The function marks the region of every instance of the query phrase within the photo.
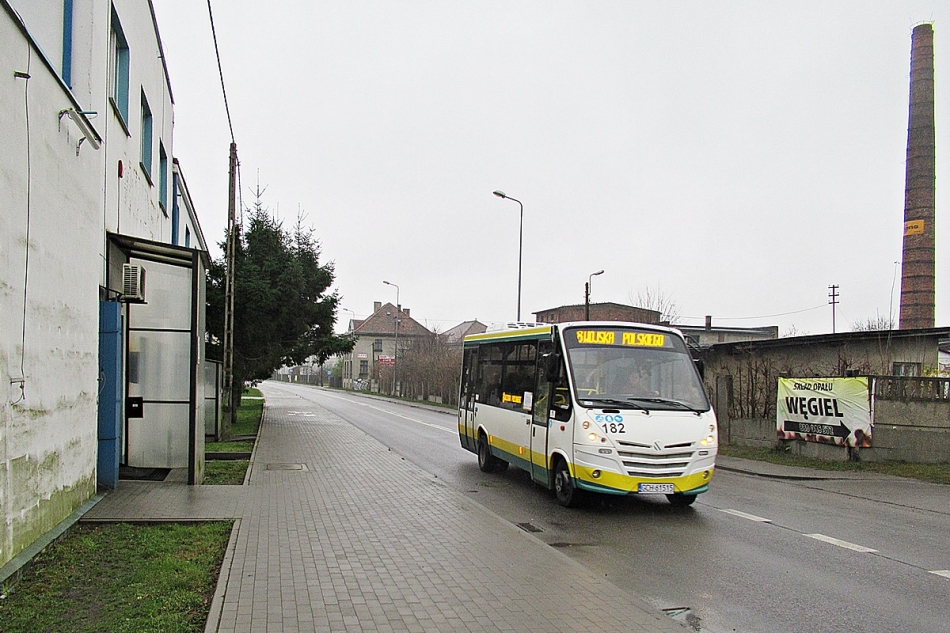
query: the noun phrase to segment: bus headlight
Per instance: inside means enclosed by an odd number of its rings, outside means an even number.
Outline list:
[[[701,446],[709,446],[715,444],[715,435],[711,434],[699,442]]]
[[[591,442],[596,442],[599,436],[595,433],[590,433],[587,437],[587,439]]]

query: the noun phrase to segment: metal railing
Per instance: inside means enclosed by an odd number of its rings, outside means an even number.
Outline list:
[[[873,376],[873,389],[875,398],[883,400],[910,401],[950,401],[950,378],[899,377],[893,376]]]

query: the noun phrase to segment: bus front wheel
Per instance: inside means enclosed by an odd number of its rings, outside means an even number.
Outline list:
[[[686,507],[691,505],[696,501],[697,495],[693,494],[673,493],[675,494],[668,494],[667,497],[671,505],[678,507]]]
[[[555,496],[559,504],[564,507],[575,507],[580,500],[581,492],[575,487],[568,467],[566,463],[563,459],[559,459],[555,467],[554,478],[554,488]]]
[[[487,473],[497,472],[502,469],[501,464],[507,466],[507,462],[500,460],[491,454],[486,435],[481,435],[478,441],[477,450],[478,464],[481,471]]]

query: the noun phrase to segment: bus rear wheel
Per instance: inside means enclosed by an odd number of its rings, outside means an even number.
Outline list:
[[[563,459],[559,459],[555,467],[554,476],[554,488],[555,496],[559,504],[564,507],[575,507],[579,504],[582,494],[574,485],[569,469],[566,463]]]
[[[686,507],[691,505],[696,501],[697,495],[693,494],[674,493],[666,495],[670,504],[676,507]]]

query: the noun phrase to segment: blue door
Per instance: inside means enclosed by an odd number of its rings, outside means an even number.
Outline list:
[[[98,433],[97,484],[112,489],[118,485],[121,449],[123,384],[122,379],[122,326],[121,303],[104,301],[100,303],[99,364]]]

